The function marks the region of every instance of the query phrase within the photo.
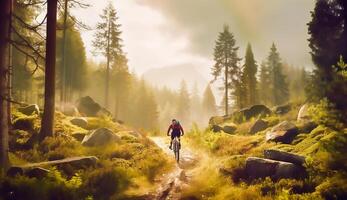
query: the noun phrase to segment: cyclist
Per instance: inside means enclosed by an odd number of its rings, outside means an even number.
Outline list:
[[[177,137],[180,143],[180,136],[183,136],[184,135],[184,131],[182,127],[179,122],[175,119],[173,119],[171,124],[168,129],[167,134],[169,136],[171,135],[171,139],[169,148],[172,149],[172,142],[175,137]],[[170,133],[171,130],[171,134]]]

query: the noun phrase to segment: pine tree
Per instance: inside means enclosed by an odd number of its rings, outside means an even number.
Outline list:
[[[133,106],[135,109],[133,110],[134,114],[132,118],[133,122],[133,124],[137,127],[143,128],[147,130],[153,129],[157,128],[158,119],[158,115],[157,106],[153,93],[148,89],[144,80],[141,80],[138,86],[138,89],[135,94],[135,102]]]
[[[274,43],[273,42],[271,49],[270,48],[270,53],[267,60],[267,63],[271,73],[271,82],[272,100],[272,104],[275,105],[279,105],[284,103],[289,100],[289,94],[288,83],[286,82],[286,78],[282,71],[283,66],[282,65],[280,57],[276,47]]]
[[[131,81],[131,75],[128,70],[127,61],[127,60],[124,55],[124,57],[118,61],[112,69],[112,73],[111,84],[113,89],[114,95],[114,117],[117,119],[122,119],[126,114],[128,105],[127,104],[129,93]]]
[[[45,137],[53,136],[54,119],[55,103],[55,80],[56,44],[56,35],[57,13],[57,0],[47,0],[47,26],[46,33],[47,37],[46,42],[45,78],[44,101],[44,110],[41,122],[40,137],[41,142]]]
[[[86,89],[87,85],[87,71],[86,54],[83,41],[80,33],[75,26],[75,23],[71,20],[67,20],[67,27],[65,31],[65,56],[64,60],[65,64],[65,70],[62,62],[63,58],[62,51],[58,51],[64,47],[62,47],[64,38],[63,39],[62,31],[57,32],[57,65],[59,70],[57,70],[57,77],[60,89],[65,88],[65,91],[61,91],[61,95],[63,95],[65,101],[71,102],[73,99],[73,94],[76,92],[81,92]],[[57,25],[61,26],[61,22]],[[64,86],[60,85],[64,84]]]
[[[179,121],[181,121],[185,123],[187,125],[190,119],[190,106],[191,108],[190,102],[190,98],[186,83],[187,82],[183,81],[181,83],[178,100],[177,105],[177,111],[176,115]]]
[[[260,70],[260,75],[259,80],[260,78],[259,87],[259,92],[260,98],[262,103],[267,105],[271,104],[271,92],[269,87],[271,86],[271,79],[270,70],[268,66],[267,67],[266,62],[262,62]]]
[[[217,111],[215,98],[211,89],[210,85],[207,85],[207,86],[204,92],[202,104],[203,106],[203,110],[206,115],[210,117],[218,113],[217,112]]]
[[[103,15],[100,15],[101,21],[97,25],[96,29],[95,38],[93,42],[93,45],[96,50],[96,52],[100,53],[106,57],[106,67],[105,88],[105,107],[108,107],[110,76],[110,67],[123,55],[120,34],[121,36],[120,25],[118,22],[117,12],[110,2],[107,7],[103,11]]]
[[[9,159],[8,154],[9,150],[8,137],[9,128],[8,117],[8,100],[7,102],[8,94],[8,82],[9,74],[8,76],[9,59],[8,54],[10,46],[9,39],[8,39],[11,21],[11,0],[4,0],[0,2],[0,176],[3,176],[6,172],[6,171],[9,166]]]
[[[325,97],[338,108],[337,109],[343,114],[347,113],[347,107],[346,103],[347,95],[347,80],[339,77],[333,67],[339,60],[339,57],[347,58],[347,2],[343,0],[333,0],[329,1],[323,0],[317,0],[313,12],[311,12],[312,19],[310,23],[308,23],[308,31],[310,36],[309,41],[309,45],[311,49],[311,53],[312,59],[316,67],[313,72],[313,77],[310,78],[311,81],[308,90],[309,100],[318,101]]]
[[[253,54],[252,49],[250,44],[249,43],[246,50],[245,61],[242,73],[242,82],[241,82],[243,89],[243,95],[245,96],[245,100],[244,104],[247,106],[256,104],[258,100],[257,83],[256,72],[257,74],[257,65]]]
[[[236,42],[233,35],[229,30],[229,26],[224,26],[223,32],[220,32],[217,39],[214,50],[214,59],[215,63],[212,69],[212,74],[216,80],[221,75],[223,70],[224,76],[224,86],[223,88],[225,92],[224,96],[225,102],[225,114],[228,115],[229,113],[228,109],[229,107],[229,92],[228,90],[230,86],[234,90],[236,89],[235,86],[239,78],[240,73],[239,72],[240,70],[238,64],[240,60],[237,55],[238,47],[236,47]],[[230,82],[229,80],[230,77]]]

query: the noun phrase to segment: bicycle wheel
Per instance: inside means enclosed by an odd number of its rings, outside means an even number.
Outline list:
[[[179,160],[179,155],[180,157],[179,153],[180,155],[179,150],[180,152],[179,143],[177,140],[177,139],[175,139],[175,148],[174,146],[175,150],[175,153],[174,151],[175,155],[175,158],[178,164]]]

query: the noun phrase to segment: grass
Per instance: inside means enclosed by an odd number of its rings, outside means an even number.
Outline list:
[[[320,125],[310,132],[301,132],[295,139],[292,144],[285,144],[269,142],[265,142],[265,133],[272,127],[285,120],[293,122],[298,126],[303,125],[296,122],[296,116],[300,106],[295,104],[291,111],[283,115],[271,115],[264,118],[269,124],[269,128],[254,135],[248,135],[249,127],[254,123],[255,119],[239,123],[235,134],[231,135],[223,133],[214,133],[208,129],[204,130],[200,130],[195,126],[190,133],[186,134],[189,142],[197,151],[201,151],[207,153],[208,157],[201,161],[199,166],[195,171],[196,176],[194,176],[191,186],[183,190],[183,199],[278,199],[282,200],[293,199],[301,199],[305,200],[312,199],[347,199],[347,163],[346,159],[347,133],[347,129],[343,129],[340,123],[336,123],[337,117],[333,115],[334,111],[328,109],[328,105],[324,102],[319,105],[311,105],[311,112],[317,115],[312,119]],[[269,179],[257,180],[250,183],[238,179],[234,179],[238,172],[238,169],[243,169],[247,156],[255,156],[262,157],[264,149],[277,149],[306,156],[306,165],[309,176],[305,179],[299,180],[283,179],[275,183]],[[218,169],[228,169],[227,172]]]
[[[0,196],[5,197],[13,190],[20,200],[25,196],[30,197],[30,199],[54,199],[53,196],[58,195],[60,199],[117,199],[146,193],[151,188],[147,186],[153,184],[155,178],[171,169],[166,155],[148,139],[144,137],[136,137],[131,134],[128,127],[114,122],[109,118],[88,118],[88,127],[84,129],[70,123],[71,117],[68,117],[58,111],[55,115],[55,133],[54,137],[49,137],[39,144],[37,142],[28,149],[15,148],[10,151],[10,159],[12,164],[20,165],[29,163],[60,159],[76,156],[94,155],[99,158],[98,166],[95,168],[80,170],[69,169],[69,174],[65,171],[52,170],[53,175],[43,179],[28,178],[23,176],[5,179],[0,181]],[[121,140],[117,143],[110,143],[102,146],[94,147],[86,147],[82,145],[71,136],[72,133],[87,133],[94,129],[104,127],[110,129],[120,136]],[[13,120],[14,123],[21,123],[21,131],[16,130],[11,134],[16,137],[18,141],[24,139],[28,133],[30,137],[38,133],[40,126],[40,117],[36,115],[27,116],[18,112],[14,111]],[[75,181],[78,175],[79,187],[72,187],[71,183]]]

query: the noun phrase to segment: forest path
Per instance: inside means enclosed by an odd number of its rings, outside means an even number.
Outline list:
[[[182,138],[182,147],[180,153],[180,160],[179,164],[175,164],[174,169],[169,173],[163,176],[158,185],[156,192],[157,193],[153,195],[152,199],[159,200],[175,200],[180,199],[180,193],[183,187],[188,187],[192,176],[191,172],[197,164],[197,156],[188,145],[188,144],[184,142],[184,138]],[[169,137],[150,137],[151,140],[167,154],[174,160],[174,156],[173,151],[168,148],[170,143]]]

